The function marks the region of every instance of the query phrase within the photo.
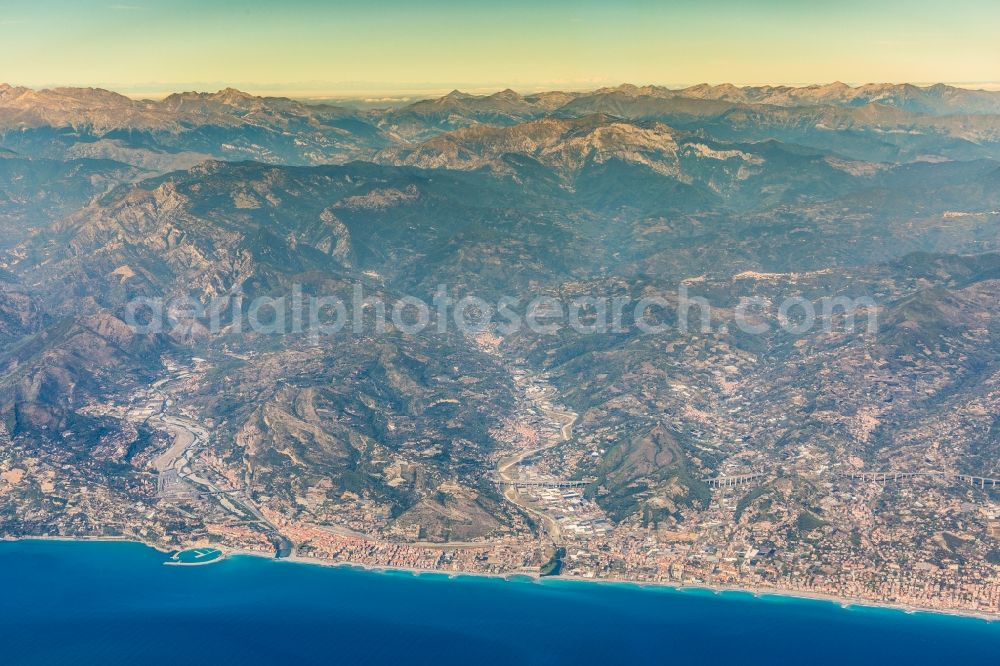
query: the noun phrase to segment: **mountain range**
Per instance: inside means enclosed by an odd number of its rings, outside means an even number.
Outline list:
[[[441,542],[540,536],[539,517],[508,502],[494,471],[513,433],[545,420],[519,381],[543,377],[564,413],[576,414],[572,436],[544,464],[577,483],[611,525],[685,531],[713,502],[709,480],[743,467],[774,471],[770,485],[743,500],[735,522],[805,539],[823,512],[831,481],[789,481],[806,460],[823,473],[930,465],[997,478],[1000,362],[995,300],[1000,267],[1000,94],[947,86],[834,84],[813,86],[622,86],[586,92],[451,94],[394,108],[363,110],[224,90],[137,101],[105,90],[0,88],[0,416],[8,434],[2,466],[25,451],[68,479],[60,494],[0,486],[0,504],[30,518],[0,519],[0,527],[28,533],[87,531],[63,520],[69,488],[101,488],[141,514],[157,506],[149,478],[151,462],[166,444],[148,419],[137,425],[116,411],[179,364],[199,369],[198,383],[174,398],[188,417],[213,424],[205,461],[220,478],[254,478],[256,501],[272,526],[308,521],[398,540]],[[515,333],[495,338],[435,332],[336,335],[320,345],[306,337],[241,334],[230,318],[213,334],[204,317],[163,332],[141,333],[126,325],[134,299],[279,297],[296,288],[348,298],[358,285],[388,302],[406,295],[429,299],[442,284],[454,296],[662,298],[667,334],[647,337],[629,317],[613,335]],[[706,331],[679,329],[681,286],[730,322],[741,299],[870,298],[879,314],[874,334],[813,328],[797,336],[774,327],[758,336],[720,325]],[[163,539],[215,523],[187,509],[146,525]],[[823,548],[851,531],[808,538]],[[88,530],[100,523],[98,513],[79,510]]]

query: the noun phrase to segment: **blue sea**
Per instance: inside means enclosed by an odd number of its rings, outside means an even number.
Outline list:
[[[1000,663],[1000,622],[875,608],[845,608],[829,602],[796,599],[580,582],[514,580],[371,572],[356,569],[323,567],[250,557],[233,557],[211,565],[195,567],[162,566],[168,556],[134,543],[26,541],[0,543],[0,664],[68,664],[191,665],[432,664],[436,665],[565,664],[921,664]]]

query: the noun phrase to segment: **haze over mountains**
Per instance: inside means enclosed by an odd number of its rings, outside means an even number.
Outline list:
[[[164,435],[109,408],[167,375],[166,364],[202,362],[199,383],[179,400],[188,414],[214,424],[208,455],[219,474],[255,481],[255,500],[273,523],[339,525],[385,538],[436,541],[538,537],[538,517],[503,500],[494,469],[530,408],[522,377],[544,377],[565,409],[580,415],[571,440],[537,463],[553,474],[587,481],[586,497],[612,526],[692,531],[715,505],[705,480],[742,467],[773,471],[774,481],[742,504],[734,524],[823,553],[857,548],[850,529],[803,528],[806,513],[832,524],[831,473],[925,465],[987,477],[999,477],[996,415],[1000,410],[996,293],[1000,267],[1000,92],[889,84],[852,87],[839,83],[806,87],[622,86],[581,93],[450,95],[390,109],[364,110],[221,90],[142,102],[99,89],[0,88],[0,411],[8,433],[0,463],[7,470],[30,451],[29,482],[0,486],[1,528],[10,533],[58,534],[99,532],[102,511],[153,541],[179,544],[181,534],[208,534],[221,517],[158,508],[148,471]],[[236,332],[231,321],[215,336],[204,318],[154,335],[126,327],[128,304],[137,298],[286,296],[294,287],[348,298],[357,285],[390,301],[406,294],[428,299],[443,284],[453,296],[658,297],[668,302],[662,321],[678,323],[680,285],[730,320],[740,298],[866,297],[878,304],[877,334],[811,329],[797,336],[776,329],[754,337],[723,326],[645,336],[630,319],[613,335],[513,333],[484,341],[453,333],[335,335],[318,346],[306,336],[268,336]],[[985,562],[991,541],[934,548],[939,562]],[[988,530],[985,517],[962,517],[970,534]],[[78,490],[99,487],[104,500],[80,500]],[[817,476],[793,477],[806,459]]]
[[[113,151],[143,151],[176,155],[188,152],[232,159],[244,158],[279,163],[316,164],[360,159],[401,140],[426,139],[441,132],[479,124],[511,125],[548,116],[570,118],[599,113],[630,120],[658,120],[685,130],[687,124],[706,125],[733,138],[752,138],[762,132],[783,132],[803,139],[824,131],[851,129],[861,133],[890,134],[899,132],[983,143],[997,143],[996,113],[1000,113],[1000,92],[966,90],[940,85],[923,88],[910,85],[869,85],[853,88],[840,83],[802,88],[774,87],[697,86],[675,90],[654,86],[605,88],[588,93],[548,92],[522,96],[510,90],[478,96],[455,91],[441,98],[416,102],[398,109],[361,111],[325,104],[307,104],[284,98],[257,98],[230,88],[214,93],[177,93],[158,101],[134,100],[105,90],[66,88],[40,91],[0,84],[0,126],[5,132],[4,146],[28,154],[110,156]]]

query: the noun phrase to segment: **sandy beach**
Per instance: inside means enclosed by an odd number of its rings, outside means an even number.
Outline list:
[[[869,599],[840,597],[833,595],[775,588],[746,588],[705,584],[680,584],[612,578],[586,578],[560,575],[542,577],[537,574],[523,573],[488,573],[411,568],[386,565],[374,565],[344,561],[335,561],[299,556],[293,556],[282,560],[295,563],[316,566],[355,568],[376,573],[391,572],[410,573],[414,575],[430,574],[452,578],[461,577],[480,577],[506,580],[527,578],[539,582],[544,580],[585,584],[593,583],[664,589],[676,591],[708,591],[717,594],[729,593],[748,594],[757,597],[780,597],[829,602],[845,608],[860,607],[895,610],[909,614],[926,613],[979,619],[989,622],[1000,622],[1000,613],[994,614],[954,609],[940,609],[874,601]],[[275,559],[269,555],[254,551],[228,550],[223,558],[230,556],[248,556]]]
[[[311,566],[352,568],[375,573],[408,573],[415,576],[424,575],[444,576],[448,578],[475,577],[506,580],[519,579],[530,579],[536,582],[551,581],[585,584],[597,584],[631,586],[639,588],[657,588],[678,591],[706,591],[718,594],[731,593],[752,595],[756,597],[779,597],[828,602],[846,608],[858,607],[894,610],[908,614],[923,613],[978,619],[988,622],[1000,622],[1000,613],[990,613],[952,609],[942,609],[875,601],[870,599],[841,597],[826,594],[776,588],[746,588],[705,584],[683,584],[610,578],[586,578],[560,575],[542,577],[536,574],[522,572],[502,573],[491,573],[415,568],[328,560],[295,555],[290,557],[278,559],[271,554],[257,551],[233,549],[212,545],[223,552],[222,556],[200,566],[207,566],[234,557],[251,557]],[[122,542],[140,544],[167,555],[177,551],[132,538],[113,536],[59,537],[47,536],[15,537],[3,536],[0,541]]]

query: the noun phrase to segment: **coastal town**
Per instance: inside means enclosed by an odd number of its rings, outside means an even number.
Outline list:
[[[148,473],[139,500],[123,506],[109,492],[70,489],[78,469],[52,466],[5,446],[13,455],[0,463],[0,497],[31,487],[62,506],[62,522],[51,535],[132,538],[169,550],[203,547],[318,563],[488,575],[555,575],[571,579],[603,580],[814,596],[839,600],[995,616],[1000,608],[1000,565],[989,554],[1000,536],[1000,513],[991,481],[937,476],[864,475],[827,463],[806,447],[786,468],[768,468],[760,455],[746,450],[707,481],[712,497],[705,507],[686,510],[683,519],[647,525],[634,518],[616,523],[591,495],[594,477],[567,474],[601,444],[573,427],[579,416],[560,404],[550,381],[515,362],[510,372],[521,397],[505,426],[493,433],[500,445],[490,480],[504,497],[527,516],[522,529],[459,541],[421,541],[419,526],[408,533],[378,530],[387,517],[363,503],[342,522],[312,522],[268,502],[246,470],[233,470],[212,446],[212,420],[199,420],[197,407],[185,399],[212,369],[207,361],[195,358],[189,365],[166,364],[167,377],[129,395],[124,401],[87,406],[90,415],[113,416],[155,433],[158,453],[144,453]],[[807,487],[812,509],[802,510],[797,500]],[[407,462],[397,462],[397,475]]]

